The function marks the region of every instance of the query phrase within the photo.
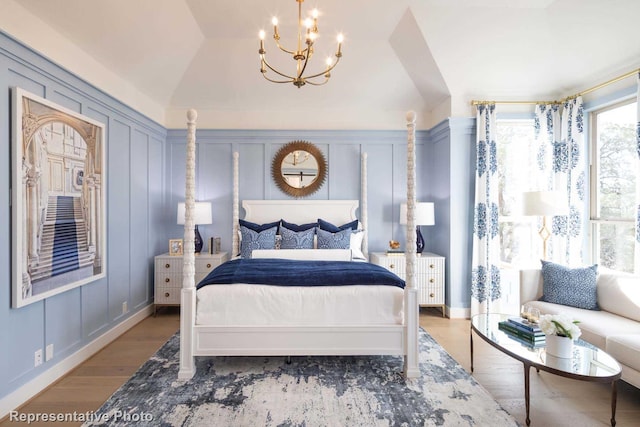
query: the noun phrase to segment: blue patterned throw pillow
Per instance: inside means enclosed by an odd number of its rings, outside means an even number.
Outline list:
[[[314,245],[315,227],[307,229],[308,230],[298,231],[290,230],[289,228],[282,226],[280,230],[281,241],[280,246],[281,249],[313,249]]]
[[[590,310],[598,310],[596,285],[597,275],[597,265],[580,268],[570,268],[554,263],[546,261],[541,261],[542,265],[543,289],[543,296],[539,299],[542,301],[570,306]]]
[[[350,249],[350,244],[352,229],[348,228],[334,233],[320,229],[317,230],[318,237],[317,240],[317,245],[318,249]]]
[[[242,238],[241,243],[240,252],[242,258],[251,258],[252,251],[256,249],[275,249],[277,226],[258,232],[241,225],[240,229]]]

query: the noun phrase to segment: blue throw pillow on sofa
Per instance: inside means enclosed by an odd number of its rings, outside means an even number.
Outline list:
[[[597,275],[597,265],[579,268],[571,268],[547,261],[541,261],[542,265],[543,289],[543,296],[539,299],[542,301],[591,310],[598,310],[596,285]]]

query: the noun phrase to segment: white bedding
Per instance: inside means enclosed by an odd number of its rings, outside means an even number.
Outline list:
[[[260,258],[285,259],[294,260],[314,260],[337,261],[352,261],[352,253],[351,249],[253,249],[251,257],[255,259]]]
[[[393,286],[349,286],[289,287],[247,284],[235,284],[231,285],[209,285],[197,290],[196,325],[235,326],[268,325],[274,326],[293,325],[305,326],[364,325],[399,325],[403,323],[403,289]]]

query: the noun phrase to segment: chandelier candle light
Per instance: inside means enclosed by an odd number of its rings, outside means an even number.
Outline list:
[[[260,42],[260,48],[259,50],[261,65],[260,71],[265,79],[271,82],[278,83],[292,83],[299,88],[308,83],[317,86],[326,84],[331,76],[330,72],[334,69],[342,56],[342,44],[344,39],[342,34],[337,35],[337,50],[335,54],[336,59],[334,63],[331,58],[327,58],[325,71],[305,76],[304,73],[310,60],[314,53],[314,44],[319,35],[318,28],[318,10],[314,9],[311,13],[311,17],[302,20],[302,4],[304,0],[295,0],[298,4],[298,23],[297,46],[296,50],[290,50],[283,47],[280,43],[280,36],[278,30],[278,19],[273,16],[272,21],[274,32],[273,37],[278,48],[282,51],[291,55],[296,62],[296,72],[294,76],[287,73],[279,71],[269,64],[265,57],[266,53],[264,46],[265,31],[261,30],[259,34]],[[274,79],[267,76],[268,70],[282,77],[284,79]],[[322,75],[325,80],[319,81],[314,79],[320,78]]]

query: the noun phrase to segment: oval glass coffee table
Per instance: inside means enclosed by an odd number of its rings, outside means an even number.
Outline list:
[[[575,340],[573,348],[573,357],[565,359],[547,355],[544,347],[533,348],[516,341],[498,327],[499,322],[508,320],[508,318],[517,316],[512,315],[488,313],[476,315],[471,318],[470,346],[471,352],[471,372],[473,372],[473,332],[495,348],[523,363],[524,367],[525,400],[526,410],[526,424],[530,426],[530,380],[529,376],[530,368],[534,367],[538,371],[543,370],[559,376],[585,381],[600,382],[610,382],[612,387],[611,396],[611,425],[616,426],[615,418],[617,395],[617,382],[621,375],[621,369],[616,360],[602,350],[582,340]]]

